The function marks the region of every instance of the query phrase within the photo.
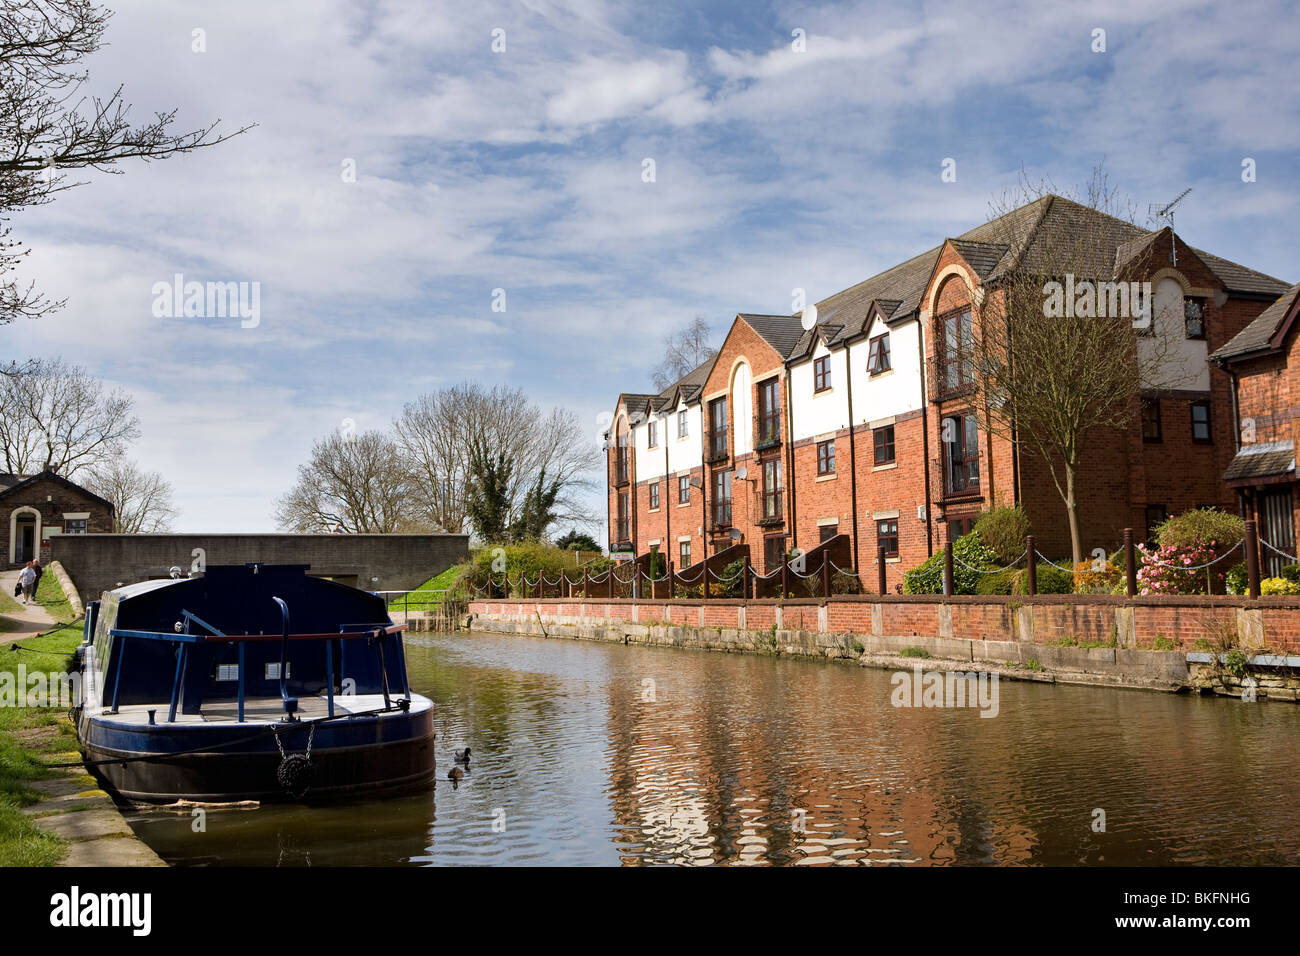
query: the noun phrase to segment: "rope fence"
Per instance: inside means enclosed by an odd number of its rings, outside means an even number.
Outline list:
[[[711,556],[687,572],[673,570],[672,561],[656,576],[639,559],[621,572],[614,565],[597,574],[586,571],[579,577],[562,570],[553,580],[542,570],[535,575],[494,572],[479,580],[466,580],[467,590],[476,597],[537,597],[638,598],[681,597],[708,600],[712,597],[754,599],[795,596],[790,586],[798,581],[810,596],[830,597],[834,593],[885,593],[890,570],[905,587],[919,575],[934,574],[934,566],[905,570],[880,550],[873,564],[877,586],[869,589],[870,571],[837,565],[829,551],[822,552],[819,564],[806,553],[763,574],[744,557],[734,560],[743,564],[729,575],[724,568],[710,566]],[[1100,570],[1086,562],[1073,566],[1059,563],[1034,546],[1033,536],[1026,537],[1025,549],[1010,562],[999,567],[974,567],[954,552],[951,540],[926,561],[942,560],[942,595],[955,594],[957,569],[984,578],[1023,567],[1026,594],[1035,596],[1039,585],[1038,562],[1070,576],[1077,588],[1082,575],[1104,573],[1103,585],[1111,588],[1115,573],[1121,574],[1122,589],[1113,592],[1136,596],[1139,592],[1139,570],[1162,569],[1195,574],[1222,565],[1231,566],[1240,549],[1245,555],[1247,595],[1260,597],[1261,556],[1300,564],[1300,559],[1260,536],[1255,521],[1247,520],[1245,538],[1212,559],[1195,565],[1165,560],[1135,542],[1132,529],[1124,529],[1124,541],[1118,561],[1108,557]],[[1210,574],[1205,576],[1205,590],[1214,592]],[[667,594],[659,594],[665,583]]]

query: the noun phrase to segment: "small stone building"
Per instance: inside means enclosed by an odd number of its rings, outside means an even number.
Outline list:
[[[62,535],[114,532],[114,506],[108,501],[52,471],[47,470],[32,476],[0,474],[0,533],[3,537],[3,552],[7,567],[21,566],[36,556],[45,564],[50,560],[50,537]]]

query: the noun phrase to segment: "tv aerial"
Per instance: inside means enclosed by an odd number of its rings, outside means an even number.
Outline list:
[[[1171,230],[1171,236],[1174,232],[1174,208],[1193,190],[1189,186],[1172,201],[1164,205],[1157,203],[1149,204],[1148,214],[1150,219],[1158,223],[1166,220]],[[1171,245],[1171,263],[1176,267],[1177,263],[1176,254],[1176,236]]]

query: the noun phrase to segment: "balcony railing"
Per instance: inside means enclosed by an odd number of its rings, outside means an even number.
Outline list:
[[[627,458],[620,458],[615,461],[614,478],[614,482],[615,486],[622,486],[629,483],[629,462]]]
[[[723,501],[714,501],[711,508],[714,528],[727,528],[731,526],[732,522],[732,504],[730,500]]]

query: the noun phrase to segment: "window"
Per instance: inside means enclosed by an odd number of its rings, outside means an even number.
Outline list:
[[[945,466],[944,471],[947,493],[979,492],[978,435],[977,418],[973,414],[958,415],[943,418],[942,432]]]
[[[617,541],[622,542],[630,540],[630,532],[628,500],[628,493],[620,493],[618,499],[617,528]]]
[[[823,391],[831,388],[831,379],[830,356],[825,356],[814,360],[814,391],[817,392]]]
[[[834,474],[836,470],[835,459],[835,444],[833,440],[817,443],[817,474],[821,476]]]
[[[784,562],[786,554],[785,543],[785,536],[768,536],[764,540],[764,562],[765,566],[764,573],[769,574],[780,569]]]
[[[773,378],[759,384],[759,425],[758,444],[779,441],[780,435],[779,379]]]
[[[1168,517],[1166,509],[1163,505],[1148,504],[1145,509],[1146,539],[1147,543],[1153,543],[1157,529]]]
[[[1205,299],[1186,297],[1184,301],[1184,318],[1186,338],[1202,340],[1206,338],[1205,322],[1204,315]]]
[[[725,457],[727,453],[727,417],[726,400],[721,398],[710,401],[709,408],[710,432],[709,445],[710,459]]]
[[[62,533],[66,535],[71,534],[86,534],[87,530],[87,519],[65,519]]]
[[[942,318],[940,328],[940,384],[945,393],[961,390],[973,384],[974,374],[974,343],[971,313],[968,309]]]
[[[898,522],[897,518],[877,520],[876,524],[877,530],[877,546],[885,552],[886,557],[897,557],[899,545]]]
[[[652,510],[658,510],[660,506],[660,486],[658,481],[649,484],[649,508]]]
[[[874,464],[878,466],[895,462],[895,429],[893,425],[873,429],[874,455]]]
[[[652,418],[647,422],[648,440],[648,447],[653,448],[658,446],[658,438],[657,429],[658,421]]]
[[[678,498],[679,504],[688,504],[690,500],[690,481],[688,476],[682,476],[678,478]]]
[[[781,499],[782,490],[781,483],[781,461],[775,458],[764,461],[762,465],[763,486],[762,484],[763,520],[768,521],[780,521],[782,516]]]
[[[969,516],[950,519],[947,523],[949,540],[954,542],[958,539],[970,533],[974,528],[975,523],[977,519],[975,516]]]
[[[892,369],[890,350],[889,334],[885,333],[871,339],[869,345],[868,371],[872,376]]]
[[[215,680],[219,682],[232,681],[237,681],[239,678],[239,668],[238,664],[222,664],[217,666],[216,676]]]
[[[685,438],[689,435],[688,418],[687,409],[683,409],[678,412],[678,439]]]
[[[1191,402],[1190,408],[1191,418],[1192,438],[1194,442],[1202,444],[1212,444],[1212,435],[1210,423],[1210,405],[1208,401]]]
[[[732,513],[732,474],[730,470],[714,472],[713,479],[713,499],[711,503],[713,511],[714,525],[718,527],[726,527],[731,525]]]
[[[823,543],[828,540],[838,535],[838,523],[819,525],[819,543]]]
[[[679,568],[686,568],[690,566],[691,562],[691,541],[681,541],[679,544]]]
[[[1160,403],[1158,397],[1142,398],[1141,415],[1143,440],[1147,442],[1162,442]]]

